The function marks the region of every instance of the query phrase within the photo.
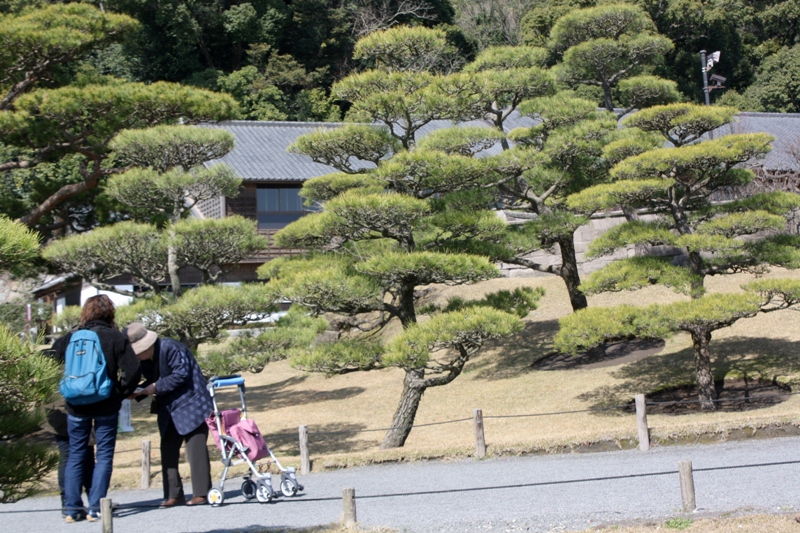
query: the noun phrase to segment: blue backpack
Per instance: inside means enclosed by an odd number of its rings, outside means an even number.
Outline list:
[[[81,329],[72,334],[66,350],[64,376],[60,383],[59,389],[63,397],[70,403],[76,405],[85,405],[99,402],[110,397],[113,383],[108,375],[106,361],[97,333],[88,329]]]

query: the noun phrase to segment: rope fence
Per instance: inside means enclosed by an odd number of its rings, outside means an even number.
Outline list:
[[[551,412],[498,415],[484,415],[482,409],[474,409],[472,417],[405,426],[309,432],[308,426],[302,425],[298,428],[300,459],[300,474],[307,474],[311,471],[312,463],[309,450],[309,436],[352,435],[362,433],[395,431],[460,423],[473,421],[474,434],[476,447],[475,456],[479,458],[485,457],[487,448],[484,429],[484,420],[492,420],[567,415],[585,413],[596,413],[635,408],[637,421],[638,439],[638,446],[641,451],[647,451],[650,447],[650,430],[647,424],[647,406],[663,406],[704,403],[703,400],[648,401],[641,393],[635,397],[634,404],[626,404],[584,409]],[[151,445],[150,440],[142,440],[142,459],[141,488],[145,489],[150,487]],[[800,392],[752,397],[748,396],[737,398],[721,398],[709,401],[716,403],[725,402],[745,402],[793,396]],[[293,439],[296,434],[276,433],[271,438]],[[115,455],[139,451],[134,448],[115,450]]]
[[[800,464],[800,460],[794,460],[738,465],[726,465],[693,469],[691,461],[679,461],[677,470],[672,470],[602,476],[574,479],[537,481],[522,483],[416,491],[369,494],[358,496],[359,500],[412,497],[435,495],[468,493],[553,486],[665,476],[678,475],[684,512],[691,512],[697,509],[693,477],[695,472],[710,472],[752,468],[762,468]],[[344,488],[341,497],[296,498],[282,499],[283,502],[296,504],[342,501],[343,508],[342,521],[345,526],[352,527],[357,523],[355,488]],[[160,504],[141,503],[115,504],[108,498],[102,498],[101,505],[102,533],[113,533],[113,524],[114,512],[120,518],[120,512],[129,511],[154,510],[161,508]],[[36,513],[72,511],[84,511],[83,507],[78,509],[47,508],[31,510],[0,510],[0,514]],[[226,502],[225,506],[253,505],[248,501]]]
[[[402,429],[410,429],[458,423],[473,420],[473,418],[461,418],[457,419],[406,426],[397,426],[381,428],[357,429],[326,431],[314,431],[312,435],[336,435],[381,432]],[[495,419],[526,418],[607,411],[632,408],[632,404],[624,404],[597,408],[539,413],[535,413],[504,415],[485,415],[483,419]],[[660,406],[690,404],[697,404],[710,401],[715,403],[760,400],[798,395],[800,392],[793,392],[784,394],[753,397],[731,398],[722,398],[710,400],[697,400],[653,401],[647,401],[645,405],[650,406]],[[288,438],[293,437],[295,433],[272,433],[271,437]],[[120,454],[139,451],[138,447],[121,450],[115,450],[115,454]]]
[[[798,395],[800,391],[782,394],[759,396],[747,396],[736,398],[722,398],[707,400],[646,401],[645,396],[641,394],[635,396],[633,404],[626,404],[575,410],[570,410],[540,413],[532,413],[501,415],[484,415],[481,409],[473,409],[473,417],[404,426],[395,426],[384,428],[347,429],[331,431],[309,431],[308,426],[299,426],[300,470],[300,474],[307,474],[311,469],[308,440],[309,436],[340,435],[350,435],[362,433],[404,430],[465,422],[472,420],[474,425],[476,448],[476,457],[480,458],[486,455],[486,446],[484,430],[484,420],[493,419],[531,418],[535,417],[557,416],[584,413],[605,412],[616,410],[628,410],[635,408],[637,420],[638,438],[638,446],[640,450],[647,451],[650,447],[650,430],[647,424],[647,406],[664,406],[698,404],[702,403],[741,402],[745,403]],[[288,439],[289,434],[273,434]]]
[[[473,421],[476,459],[485,457],[487,448],[484,430],[484,420],[490,420],[552,416],[635,409],[638,433],[638,447],[642,452],[650,449],[650,430],[647,424],[647,407],[695,404],[713,402],[748,402],[795,396],[800,392],[782,394],[701,400],[647,401],[643,394],[636,395],[633,403],[585,409],[538,413],[531,413],[484,416],[482,409],[474,409],[472,417],[403,426],[311,432],[315,436],[352,434],[412,429]],[[517,488],[592,482],[679,474],[684,510],[695,510],[693,476],[691,461],[680,462],[678,470],[577,479],[544,481],[519,484],[397,493],[362,495],[358,499],[368,499],[510,489]],[[302,425],[298,429],[300,457],[300,474],[307,474],[312,470],[308,442],[308,426]],[[344,490],[342,495],[344,523],[352,525],[356,523],[355,490],[351,488]],[[151,444],[150,440],[142,440],[142,456],[141,489],[150,488]],[[800,460],[782,462],[702,468],[697,472],[800,464]],[[116,511],[159,508],[159,504],[118,504],[112,508]],[[103,533],[110,533],[113,529],[111,522],[112,512],[103,514]],[[300,499],[284,500],[301,503],[339,500],[339,498],[304,498]],[[31,511],[0,511],[0,513],[61,511],[61,508]],[[137,452],[135,448],[115,450],[115,454]],[[291,438],[292,434],[284,433],[271,436]],[[105,498],[102,504],[111,509],[111,501]],[[225,505],[241,505],[249,502],[233,502]]]

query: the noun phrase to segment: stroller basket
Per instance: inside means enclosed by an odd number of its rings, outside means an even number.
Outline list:
[[[249,419],[241,420],[241,410],[237,409],[220,410],[221,430],[227,435],[239,442],[244,448],[244,452],[251,462],[269,456],[269,449],[255,422]],[[212,435],[219,449],[224,451],[223,445],[216,421],[216,415],[213,413],[206,421]]]
[[[270,472],[262,473],[256,468],[254,462],[269,456],[281,472],[280,492],[285,496],[293,496],[304,487],[298,483],[293,466],[284,468],[268,447],[255,422],[247,417],[244,380],[240,375],[220,377],[211,377],[207,386],[213,401],[214,411],[206,421],[215,442],[221,451],[224,468],[218,489],[212,488],[208,496],[209,503],[215,506],[221,505],[224,498],[224,484],[230,466],[246,463],[250,472],[245,477],[241,491],[247,500],[257,498],[259,502],[265,503],[270,501],[277,495],[272,486],[271,476]],[[220,411],[217,405],[215,390],[227,386],[238,386],[242,409],[229,409]]]

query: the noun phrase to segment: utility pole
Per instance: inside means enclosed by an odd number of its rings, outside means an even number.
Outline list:
[[[707,67],[707,63],[706,50],[701,50],[700,53],[701,63],[701,67],[703,82],[703,88],[705,104],[706,106],[710,106],[710,93],[708,84]],[[708,132],[710,141],[714,139],[714,135],[713,130]]]
[[[710,93],[708,84],[707,69],[707,63],[706,50],[701,50],[700,53],[701,63],[701,67],[703,82],[703,88],[705,103],[705,105],[710,106]]]

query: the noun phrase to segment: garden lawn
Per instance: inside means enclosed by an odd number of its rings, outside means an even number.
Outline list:
[[[728,533],[732,532],[743,533],[782,533],[797,532],[800,526],[795,519],[796,514],[786,515],[755,515],[735,517],[708,518],[704,519],[674,518],[665,522],[630,526],[613,526],[593,528],[584,532],[605,533],[648,533],[656,531],[668,532],[673,531],[684,531],[688,533]]]
[[[329,377],[295,371],[287,361],[270,364],[258,375],[245,374],[249,414],[255,419],[275,454],[285,464],[299,466],[298,426],[307,425],[313,470],[387,461],[463,457],[474,454],[473,409],[482,408],[489,455],[556,452],[577,449],[609,449],[636,446],[636,415],[618,409],[532,417],[490,418],[500,416],[577,411],[629,403],[635,394],[692,382],[694,375],[690,337],[681,334],[667,341],[661,353],[644,357],[631,357],[557,370],[544,370],[531,365],[552,352],[551,341],[558,328],[558,319],[571,311],[563,281],[553,277],[495,279],[472,286],[432,287],[430,300],[442,302],[452,295],[478,299],[486,292],[523,286],[544,286],[546,293],[537,310],[528,315],[523,333],[491,344],[468,363],[463,374],[449,385],[427,389],[414,424],[438,424],[413,429],[404,449],[382,451],[377,449],[396,407],[402,387],[403,371],[393,369]],[[778,379],[800,391],[800,317],[797,311],[784,310],[737,322],[734,326],[714,333],[712,354],[717,377]],[[792,432],[800,419],[800,396],[791,396],[785,401],[765,408],[736,412],[717,412],[686,415],[652,414],[648,419],[654,444],[724,439],[735,433],[762,433],[764,428],[782,428]],[[160,484],[158,434],[154,415],[148,414],[149,399],[133,407],[133,433],[120,434],[112,486],[133,488],[140,483],[141,440],[152,440],[153,485]],[[685,299],[664,288],[655,286],[643,290],[590,297],[590,306],[609,306],[625,303],[640,305]],[[707,287],[714,292],[737,292],[740,285],[754,278],[748,274],[710,278]],[[239,406],[233,390],[218,397],[222,408]],[[210,441],[215,480],[221,468],[218,451]],[[774,270],[768,277],[800,277],[799,271]]]

